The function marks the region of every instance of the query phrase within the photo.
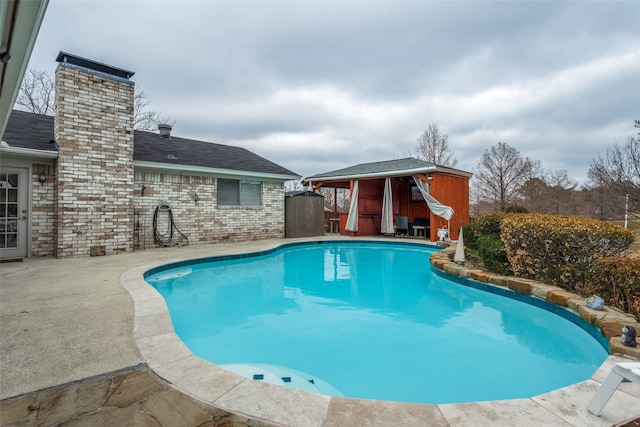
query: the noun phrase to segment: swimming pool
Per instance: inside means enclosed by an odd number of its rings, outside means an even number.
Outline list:
[[[456,284],[430,272],[429,254],[436,249],[403,244],[324,242],[320,244],[292,245],[265,253],[219,258],[209,264],[199,260],[161,267],[148,272],[144,277],[165,297],[176,332],[194,354],[257,381],[269,381],[332,395],[423,403],[444,403],[529,397],[589,378],[606,357],[607,352],[598,341],[575,323],[535,306]]]

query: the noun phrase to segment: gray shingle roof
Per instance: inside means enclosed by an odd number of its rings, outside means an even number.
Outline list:
[[[306,178],[306,180],[316,180],[322,178],[327,178],[353,176],[360,176],[374,174],[399,172],[418,169],[425,169],[425,171],[434,171],[436,167],[435,164],[411,157],[407,158],[367,163],[359,164],[345,168],[318,174]]]
[[[13,110],[9,118],[2,140],[5,141],[12,147],[33,149],[47,151],[57,151],[56,145],[52,142],[54,139],[54,120],[53,116],[41,115],[17,110]]]
[[[171,136],[167,138],[161,137],[156,133],[141,131],[134,131],[134,160],[177,165],[185,165],[239,171],[246,171],[270,174],[289,175],[295,178],[299,175],[260,156],[244,148]]]
[[[140,131],[134,131],[134,160],[139,161],[238,171],[291,176],[291,179],[299,177],[299,175],[244,148],[176,137],[164,138],[155,133]],[[14,110],[9,119],[6,131],[2,138],[12,147],[27,148],[39,150],[56,151],[55,144],[49,142],[54,139],[54,120],[52,116],[41,115]]]

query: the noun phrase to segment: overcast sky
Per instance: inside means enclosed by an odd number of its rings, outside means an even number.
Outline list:
[[[50,0],[29,67],[54,73],[56,53],[63,51],[136,72],[132,80],[151,98],[151,107],[175,119],[174,135],[245,147],[305,177],[355,164],[404,157],[414,152],[419,135],[433,122],[447,135],[461,170],[473,171],[482,153],[499,142],[504,142],[551,170],[567,169],[571,178],[584,183],[591,158],[634,133],[633,119],[640,119],[640,1],[302,1],[84,1]]]

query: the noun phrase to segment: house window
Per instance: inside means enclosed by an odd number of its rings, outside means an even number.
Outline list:
[[[260,206],[261,204],[262,183],[258,181],[246,181],[240,180],[218,179],[217,182],[217,205],[254,206]]]

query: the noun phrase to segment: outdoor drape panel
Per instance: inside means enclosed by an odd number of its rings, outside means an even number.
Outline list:
[[[345,228],[348,231],[357,232],[358,228],[358,214],[359,216],[358,207],[358,203],[359,181],[355,179],[352,195],[351,193],[351,198],[349,211]]]
[[[392,194],[391,179],[387,177],[385,180],[384,194],[383,198],[382,213],[381,234],[393,234],[394,232],[393,210],[392,199]]]
[[[416,176],[413,176],[414,180],[426,202],[429,208],[434,214],[447,220],[448,222],[454,214],[454,210],[450,207],[442,204],[439,202],[429,194],[429,188],[428,184]]]

